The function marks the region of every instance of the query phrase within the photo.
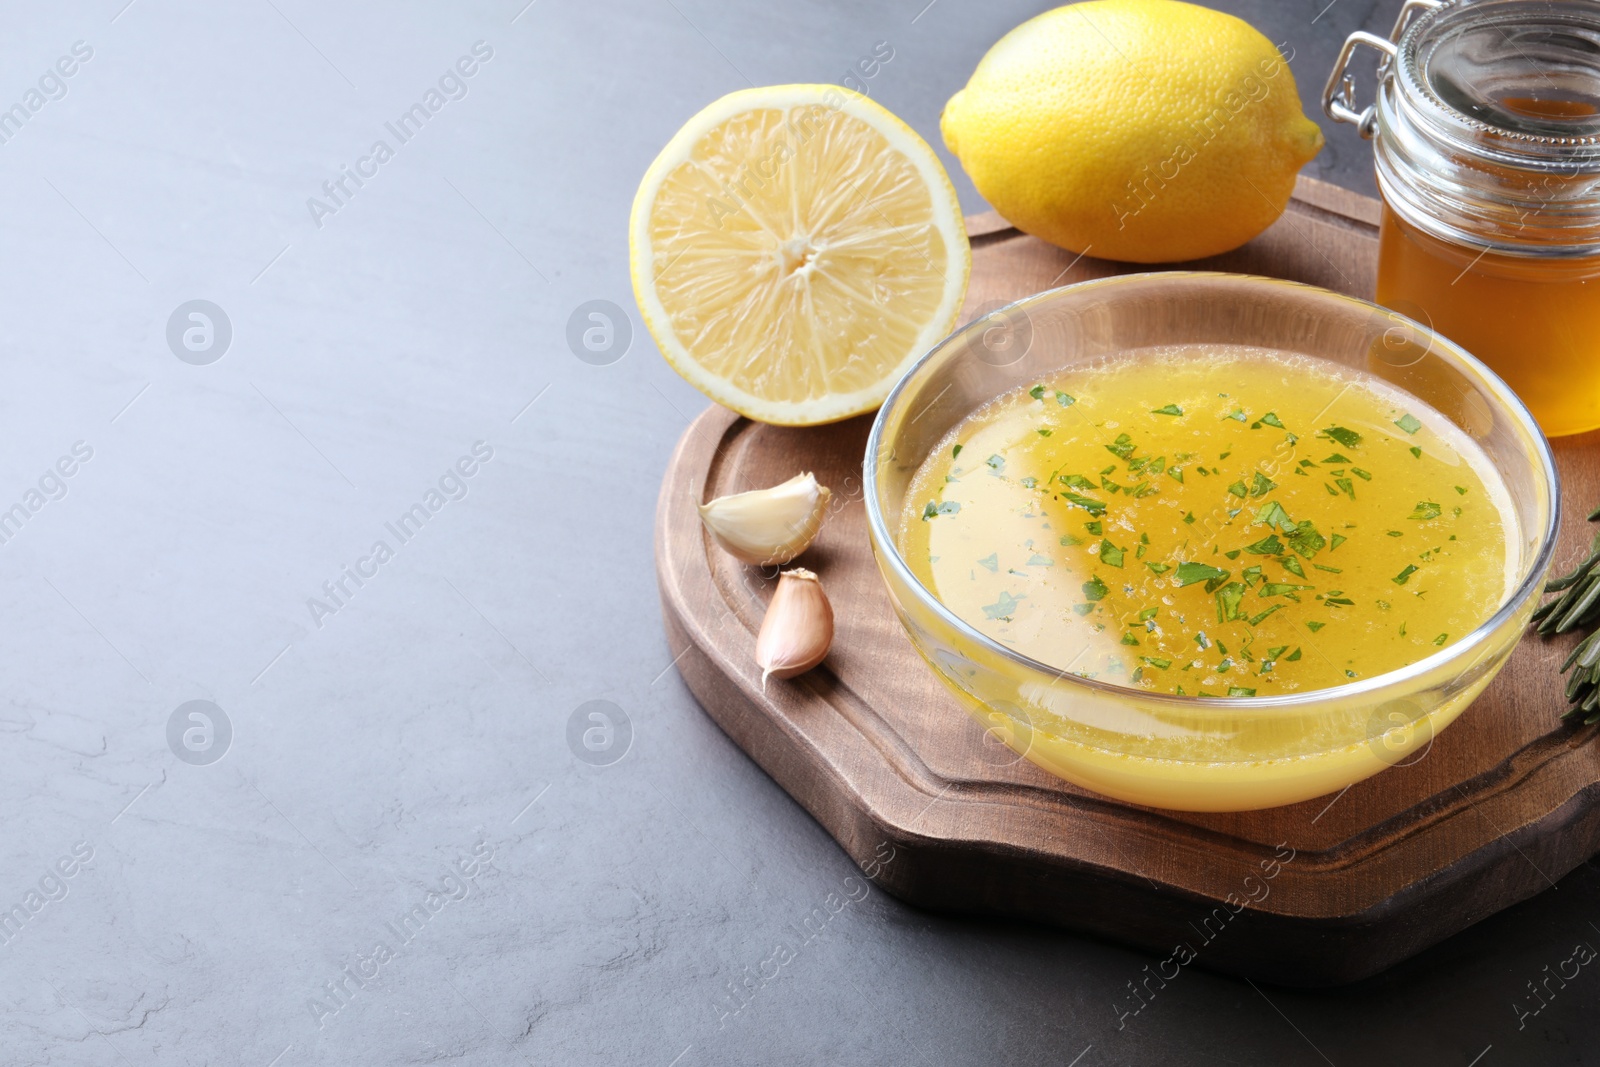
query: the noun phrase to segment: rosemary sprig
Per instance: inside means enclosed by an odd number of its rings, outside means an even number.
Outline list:
[[[1580,627],[1592,627],[1600,617],[1600,534],[1597,534],[1585,559],[1572,571],[1547,583],[1545,592],[1561,594],[1535,610],[1532,620],[1541,635],[1547,636],[1569,632]],[[1572,670],[1565,690],[1571,707],[1562,717],[1567,720],[1581,720],[1586,726],[1600,721],[1600,629],[1594,629],[1584,640],[1574,647],[1560,668],[1562,673]],[[1600,507],[1588,516],[1591,521],[1600,519]]]

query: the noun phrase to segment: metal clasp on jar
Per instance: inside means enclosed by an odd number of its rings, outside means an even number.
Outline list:
[[[1443,6],[1444,0],[1406,0],[1387,39],[1365,31],[1356,31],[1347,38],[1335,62],[1322,96],[1323,109],[1332,120],[1354,124],[1364,139],[1371,139],[1377,132],[1376,103],[1357,111],[1355,100],[1355,78],[1347,69],[1357,47],[1364,44],[1380,53],[1377,75],[1378,92],[1391,74],[1391,65],[1397,54],[1397,43],[1409,27],[1415,14],[1420,11],[1430,11]]]

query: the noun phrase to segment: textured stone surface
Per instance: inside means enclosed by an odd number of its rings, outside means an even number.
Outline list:
[[[298,0],[212,5],[113,1],[11,6],[0,48],[0,108],[21,101],[79,40],[91,51],[0,146],[6,253],[0,260],[0,507],[39,505],[0,548],[6,684],[0,729],[0,905],[18,904],[0,951],[0,1046],[5,1064],[299,1064],[1190,1063],[1577,1063],[1597,1035],[1588,968],[1537,1003],[1525,987],[1599,937],[1590,869],[1371,983],[1322,995],[1255,988],[1189,967],[1135,1015],[1128,988],[1155,959],[1060,933],[917,913],[867,886],[825,834],[712,726],[677,682],[661,637],[650,553],[654,491],[669,448],[704,401],[666,368],[636,324],[627,354],[606,366],[576,359],[566,339],[569,316],[591,299],[631,309],[624,220],[638,175],[678,125],[708,99],[751,82],[838,81],[881,40],[895,50],[868,90],[937,143],[937,112],[992,40],[1038,8],[961,0],[859,6],[827,0],[722,7],[699,0],[319,4]],[[1340,40],[1359,25],[1386,33],[1396,3],[1262,3],[1226,3],[1290,46],[1304,98],[1315,97]],[[481,40],[492,53],[406,144],[385,129]],[[195,351],[168,345],[168,318],[190,300],[211,300],[232,324],[227,352]],[[1370,191],[1368,148],[1347,128],[1335,131],[1311,173]],[[480,442],[481,461],[409,540],[388,529]],[[321,218],[306,203],[382,138],[394,154]],[[196,699],[222,709],[233,735],[220,759],[220,719],[168,721]],[[321,590],[349,565],[372,575],[333,599]],[[591,700],[614,704],[604,720],[568,720]],[[984,207],[956,169],[965,205]]]

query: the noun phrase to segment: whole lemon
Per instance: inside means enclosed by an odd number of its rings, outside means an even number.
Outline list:
[[[1323,145],[1319,127],[1305,115],[1287,61],[1264,35],[1237,17],[1177,0],[1088,0],[1045,12],[1012,30],[984,56],[966,86],[949,100],[940,119],[943,137],[982,195],[1017,228],[1075,252],[1135,262],[1169,262],[1205,257],[1237,247],[1263,231],[1281,214],[1293,191],[1296,173]]]

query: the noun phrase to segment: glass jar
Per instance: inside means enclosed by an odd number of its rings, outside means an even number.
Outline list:
[[[1600,429],[1600,2],[1588,0],[1408,0],[1389,39],[1359,31],[1347,39],[1323,95],[1324,109],[1331,118],[1353,124],[1375,143],[1376,175],[1383,203],[1376,299],[1456,341],[1491,367],[1521,396],[1549,437]],[[1377,102],[1358,112],[1350,61],[1359,45],[1379,51]]]

